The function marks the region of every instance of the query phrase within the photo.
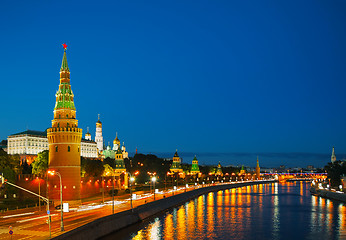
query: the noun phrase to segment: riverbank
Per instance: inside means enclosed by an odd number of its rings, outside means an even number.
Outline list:
[[[341,201],[346,203],[346,194],[341,192],[335,192],[324,189],[319,188],[317,187],[311,186],[310,191],[313,195],[319,196],[325,198],[333,199],[334,200]]]
[[[119,213],[101,218],[56,237],[53,239],[58,240],[67,239],[72,240],[97,239],[134,224],[174,207],[182,204],[201,195],[211,192],[246,186],[273,183],[276,181],[256,181],[254,182],[232,183],[226,184],[222,184],[204,187],[176,195],[168,197],[139,206],[131,210],[124,211]]]

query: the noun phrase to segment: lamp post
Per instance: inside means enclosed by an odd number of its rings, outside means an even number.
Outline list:
[[[61,231],[64,231],[63,216],[63,209],[62,194],[62,181],[61,174],[59,172],[53,171],[48,171],[49,174],[54,175],[56,174],[59,178],[60,182],[60,202],[61,218]]]
[[[131,210],[133,209],[132,198],[132,182],[135,180],[133,176],[129,173],[130,177],[130,196]]]
[[[154,202],[155,200],[155,185],[156,177],[155,176],[153,177],[152,178],[154,191]]]

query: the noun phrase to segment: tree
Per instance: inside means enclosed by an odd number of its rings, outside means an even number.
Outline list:
[[[49,152],[48,150],[43,150],[45,151],[40,152],[35,160],[31,165],[32,167],[32,173],[35,174],[42,174],[46,173],[46,172],[48,168],[48,164]]]
[[[328,175],[328,179],[330,179],[330,183],[332,187],[338,187],[341,183],[341,176],[344,174],[346,174],[346,162],[336,161],[333,163],[329,162],[328,165],[325,166],[325,170],[327,171]]]
[[[103,174],[104,170],[104,168],[101,160],[93,160],[86,158],[81,158],[81,169],[82,173],[85,172],[85,176],[94,177],[99,177]]]
[[[31,165],[28,164],[27,161],[23,161],[22,168],[22,174],[32,174],[32,169]]]
[[[12,170],[16,174],[20,174],[20,159],[19,155],[9,155],[2,149],[0,149],[0,171],[1,173],[3,169],[8,168]]]

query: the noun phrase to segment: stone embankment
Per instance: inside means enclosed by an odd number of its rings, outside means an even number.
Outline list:
[[[97,239],[134,224],[160,213],[166,210],[185,203],[185,202],[207,193],[234,188],[262,184],[273,183],[276,181],[257,181],[255,182],[247,182],[232,184],[222,184],[199,188],[183,193],[168,197],[142,205],[135,208],[131,211],[129,210],[101,218],[63,234],[54,238],[56,240],[64,240],[62,239],[74,240]]]
[[[318,196],[335,200],[345,202],[346,204],[346,195],[345,193],[335,192],[324,189],[320,189],[317,187],[313,187],[313,185],[310,189],[310,192],[314,195]]]

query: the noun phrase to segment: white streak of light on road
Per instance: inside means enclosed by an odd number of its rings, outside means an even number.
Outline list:
[[[3,218],[8,218],[22,216],[31,215],[35,213],[33,212],[28,212],[30,213],[26,213],[11,215],[1,217]]]
[[[39,219],[43,218],[47,218],[48,216],[49,215],[45,215],[43,216],[38,217],[34,218],[33,218],[22,220],[17,221],[17,223],[21,223],[30,221]],[[57,214],[51,214],[50,216],[55,216],[59,214]]]

